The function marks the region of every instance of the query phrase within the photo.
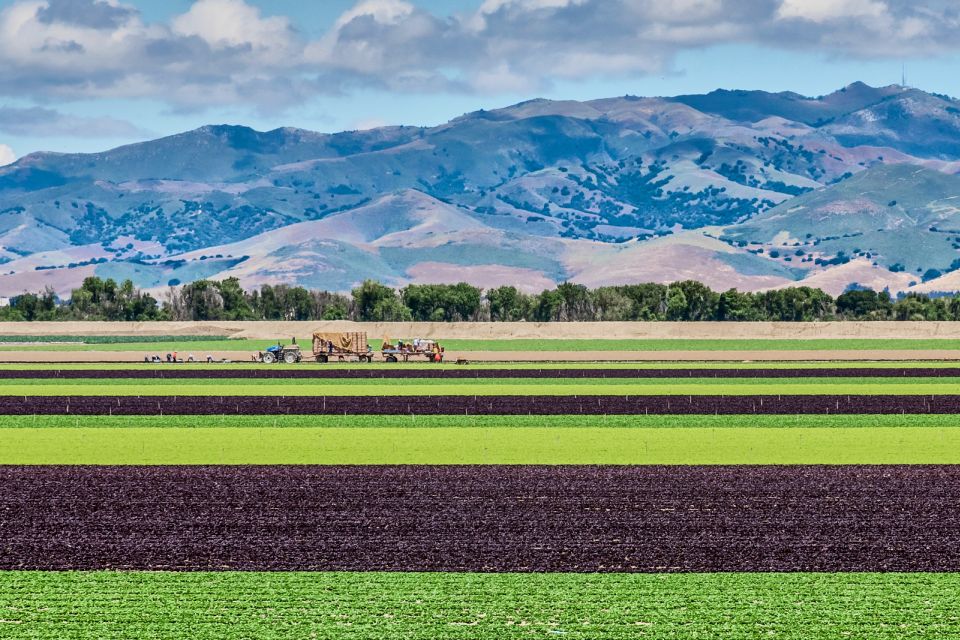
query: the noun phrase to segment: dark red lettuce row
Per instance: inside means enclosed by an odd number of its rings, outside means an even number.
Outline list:
[[[0,570],[286,570],[567,572],[902,571],[960,571],[960,467],[944,466],[610,467],[475,466],[291,467],[249,466],[241,467],[0,467]]]
[[[0,396],[0,415],[250,415],[254,414],[323,415],[345,414],[398,415],[576,415],[711,414],[949,414],[960,413],[960,395],[768,395],[722,396],[713,395],[577,396],[573,395],[555,396],[500,395],[496,396],[431,396],[112,396]]]

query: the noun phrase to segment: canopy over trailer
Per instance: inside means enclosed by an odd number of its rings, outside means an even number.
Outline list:
[[[327,362],[333,358],[342,361],[350,357],[355,357],[361,362],[372,362],[373,353],[368,343],[366,332],[314,332],[313,337],[313,354],[318,362]]]

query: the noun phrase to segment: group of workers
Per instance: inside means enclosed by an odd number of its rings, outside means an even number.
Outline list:
[[[395,347],[388,339],[384,339],[381,352],[402,355],[423,355],[432,354],[431,359],[437,362],[441,362],[443,358],[444,348],[438,343],[431,339],[414,338],[411,342],[405,342],[399,339]]]
[[[178,352],[174,351],[166,354],[165,359],[166,363],[182,363],[185,361],[178,357]],[[144,362],[155,363],[163,363],[164,359],[158,354],[144,357]],[[196,362],[195,354],[189,353],[186,359],[186,362],[191,363]],[[206,362],[209,364],[214,362],[214,357],[209,353],[206,357]]]

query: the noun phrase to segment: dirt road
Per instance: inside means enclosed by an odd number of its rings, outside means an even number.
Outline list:
[[[447,351],[447,362],[454,362],[460,357],[472,363],[495,362],[650,362],[663,361],[686,362],[725,361],[737,362],[748,361],[771,362],[832,361],[960,361],[960,351],[940,350],[832,350],[794,350],[790,351],[585,351],[570,352],[528,351]],[[13,363],[49,363],[142,362],[146,353],[138,351],[38,351],[28,352],[8,351],[0,353],[0,362]],[[227,359],[236,362],[250,362],[252,351],[215,351],[210,353],[217,361]],[[199,360],[205,359],[207,352],[196,354]]]

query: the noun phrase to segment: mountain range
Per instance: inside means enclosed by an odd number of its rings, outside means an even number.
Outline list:
[[[212,126],[94,154],[33,153],[0,170],[0,296],[50,286],[63,295],[89,275],[131,279],[142,288],[157,289],[202,278],[239,277],[245,286],[288,283],[341,291],[368,277],[388,283],[468,281],[481,286],[514,284],[536,291],[566,280],[592,285],[698,279],[717,289],[755,290],[798,285],[818,286],[835,294],[853,286],[931,292],[960,290],[960,100],[901,86],[875,87],[855,83],[829,95],[813,98],[788,92],[724,91],[667,98],[620,97],[583,102],[534,100],[497,110],[473,112],[432,128],[398,126],[332,134],[285,128],[262,133],[242,126]]]

